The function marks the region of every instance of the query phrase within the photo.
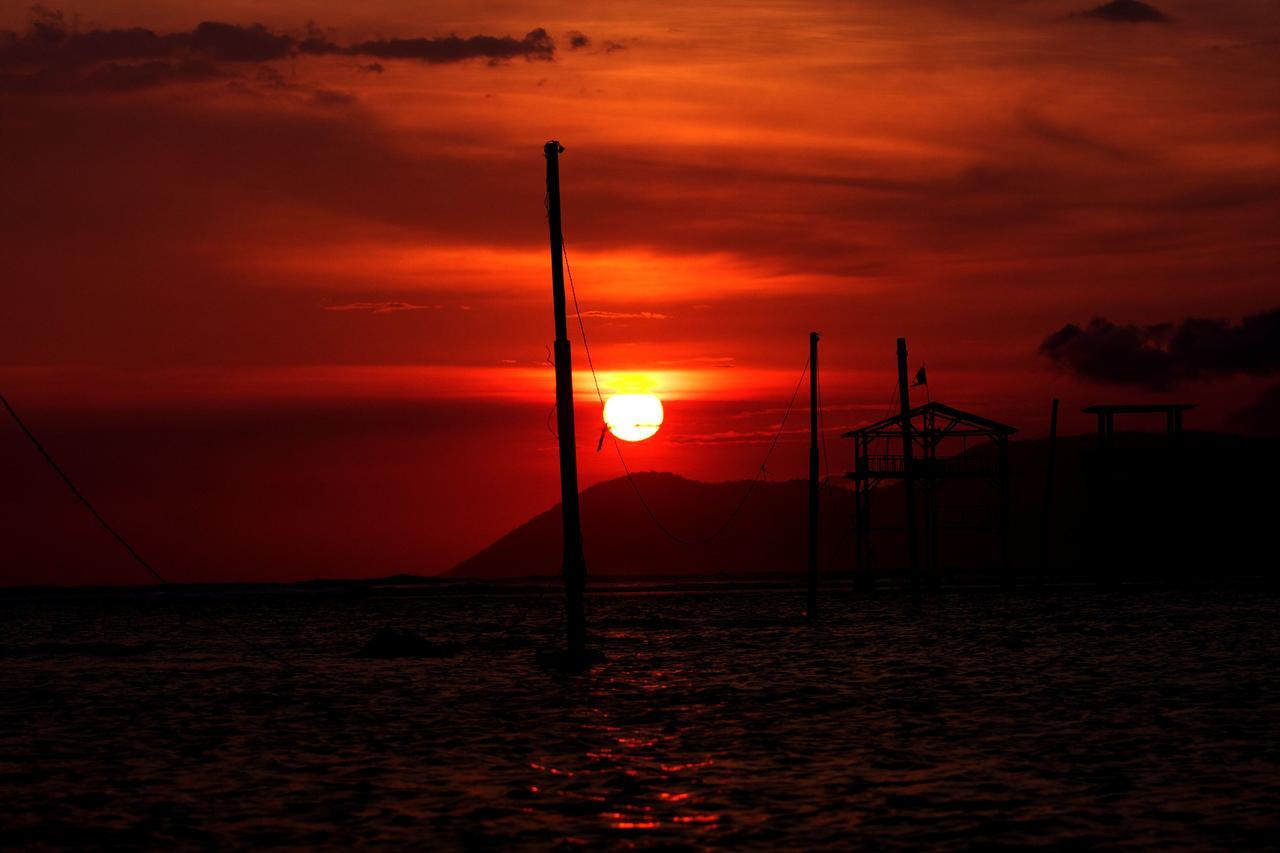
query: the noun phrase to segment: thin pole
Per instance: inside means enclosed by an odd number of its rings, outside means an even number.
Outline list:
[[[1016,585],[1011,561],[1010,544],[1011,495],[1010,478],[1009,449],[1008,435],[1002,433],[998,441],[999,449],[1000,525],[1000,536],[1001,586],[1007,588],[1012,588]]]
[[[907,348],[905,338],[897,338],[897,363],[903,450],[903,473],[907,544],[912,586],[916,593],[920,592],[921,582],[915,495],[915,486],[912,467],[913,443],[909,416],[910,408],[909,386],[907,371]]]
[[[809,621],[814,621],[817,615],[818,553],[819,490],[819,432],[818,393],[818,332],[811,332],[809,338],[810,392],[809,400],[811,444],[809,454],[808,527],[808,581],[806,614]]]
[[[857,475],[854,481],[855,507],[854,518],[855,532],[855,567],[854,586],[857,591],[871,591],[873,587],[871,576],[871,556],[869,522],[869,508],[868,485],[866,478],[865,449],[865,438],[855,433],[855,471]]]
[[[584,607],[586,567],[582,544],[577,470],[570,342],[568,338],[563,263],[563,247],[558,160],[563,148],[556,140],[545,143],[547,198],[555,328],[554,356],[556,381],[557,431],[559,448],[563,534],[563,560],[562,567],[566,596],[568,663],[581,666],[586,660],[586,624]]]
[[[1040,544],[1040,582],[1043,583],[1048,570],[1050,536],[1054,521],[1052,511],[1053,479],[1055,464],[1057,437],[1057,425],[1059,409],[1059,399],[1055,397],[1052,401],[1045,479]]]

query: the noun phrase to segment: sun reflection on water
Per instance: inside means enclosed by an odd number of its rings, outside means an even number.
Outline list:
[[[720,765],[714,755],[689,753],[671,718],[654,719],[650,697],[655,692],[692,690],[697,680],[683,667],[664,664],[639,650],[624,665],[610,665],[591,675],[589,694],[577,708],[580,751],[572,755],[542,755],[527,764],[540,778],[528,788],[533,794],[566,804],[550,810],[593,815],[608,831],[650,834],[666,829],[677,836],[713,831],[722,825],[722,809],[703,801],[704,775]],[[608,639],[624,644],[632,639],[629,632],[609,632]],[[682,713],[692,708],[681,705]]]

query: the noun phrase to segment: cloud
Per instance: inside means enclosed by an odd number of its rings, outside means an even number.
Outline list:
[[[1254,401],[1232,414],[1227,420],[1227,425],[1232,429],[1246,434],[1263,435],[1280,435],[1280,384],[1275,384],[1263,391]]]
[[[358,302],[324,305],[322,310],[334,312],[362,312],[378,314],[431,309],[441,307],[437,306],[416,304],[400,301],[378,301],[374,302]]]
[[[591,42],[590,38],[585,34],[579,31],[573,30],[568,33],[569,37],[570,50],[576,50],[588,47]]]
[[[314,105],[323,107],[344,106],[352,104],[357,100],[355,94],[322,88],[316,88],[311,93],[310,102]]]
[[[79,91],[123,91],[151,87],[173,82],[193,81],[215,77],[219,74],[217,66],[209,62],[197,60],[174,62],[156,60],[132,63],[107,63],[88,69],[69,69],[52,67],[25,74],[0,74],[0,92],[29,93]]]
[[[579,316],[586,318],[607,319],[611,320],[628,319],[657,320],[664,320],[669,319],[670,315],[654,312],[645,311],[639,312],[620,312],[601,310],[585,310]]]
[[[1022,126],[1032,137],[1063,149],[1072,149],[1119,162],[1130,162],[1138,159],[1135,152],[1107,142],[1090,134],[1055,121],[1033,110],[1024,108],[1018,112],[1018,118]]]
[[[1141,23],[1145,22],[1168,23],[1171,19],[1164,13],[1152,6],[1139,0],[1113,0],[1109,2],[1078,14],[1085,17],[1114,22],[1127,23]]]
[[[320,39],[309,39],[299,43],[298,48],[301,53],[363,55],[386,59],[414,59],[431,64],[452,63],[473,59],[486,59],[493,62],[522,57],[529,60],[551,61],[554,57],[555,44],[545,29],[538,28],[529,32],[521,39],[480,35],[465,38],[454,35],[444,37],[371,40],[345,47]]]
[[[478,58],[494,63],[521,57],[531,60],[553,60],[555,44],[543,28],[534,29],[520,39],[486,35],[378,40],[344,46],[334,43],[312,29],[304,39],[271,30],[260,24],[240,25],[205,20],[189,32],[160,33],[140,27],[80,31],[67,24],[62,13],[35,6],[27,32],[0,31],[0,91],[27,93],[132,89],[219,75],[221,66],[270,62],[302,54],[367,56],[382,59],[414,59],[431,64],[454,63]],[[377,62],[359,67],[364,71],[381,72],[384,66]]]
[[[217,60],[233,62],[259,62],[285,58],[292,54],[295,42],[291,36],[273,33],[259,24],[243,27],[225,23],[205,21],[201,23],[187,36],[180,34],[165,37],[182,46],[185,40],[193,52]]]
[[[1135,386],[1164,391],[1185,381],[1241,374],[1269,375],[1280,371],[1280,308],[1245,317],[1238,325],[1219,319],[1188,318],[1178,323],[1162,323],[1148,326],[1118,325],[1103,318],[1094,318],[1085,329],[1071,323],[1045,338],[1039,349],[1041,354],[1079,377],[1102,384]]]

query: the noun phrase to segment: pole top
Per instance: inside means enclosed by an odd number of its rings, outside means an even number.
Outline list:
[[[550,140],[544,144],[544,154],[548,157],[552,157],[564,152],[565,148],[556,140]]]
[[[811,331],[810,336],[811,340],[816,340],[820,337],[819,332],[815,331]]]

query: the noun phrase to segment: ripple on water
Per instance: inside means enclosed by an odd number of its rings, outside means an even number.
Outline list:
[[[800,596],[779,591],[597,596],[590,601],[596,641],[609,649],[609,661],[585,676],[561,676],[534,666],[532,650],[554,644],[561,609],[555,596],[429,596],[210,602],[220,619],[297,661],[296,672],[244,655],[237,642],[192,622],[188,606],[159,599],[63,598],[8,607],[0,622],[0,845],[413,844],[430,838],[448,845],[589,843],[704,846],[784,844],[788,847],[1025,845],[1260,846],[1275,842],[1280,785],[1280,621],[1276,598],[1261,591],[1153,591],[1131,596],[1063,592],[1034,598],[958,594],[917,607],[902,599],[831,597],[815,629],[796,621]],[[382,624],[402,627],[462,647],[451,658],[364,662],[351,656]]]

